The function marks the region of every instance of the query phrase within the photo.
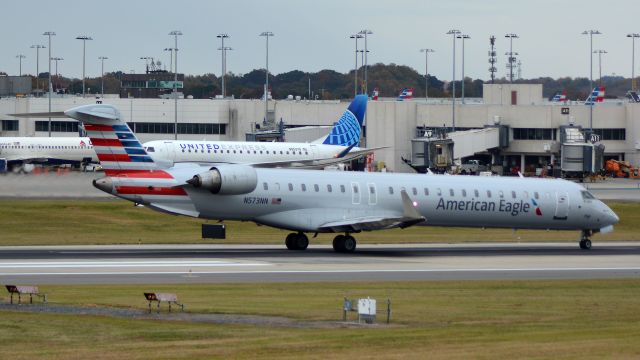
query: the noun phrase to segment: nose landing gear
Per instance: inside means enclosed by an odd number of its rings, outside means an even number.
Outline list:
[[[582,230],[581,237],[581,239],[579,243],[580,248],[584,250],[590,250],[592,245],[590,238],[590,236],[594,233],[590,230]]]
[[[356,242],[355,238],[348,234],[343,235],[339,235],[334,238],[333,243],[333,247],[336,252],[351,253],[355,251],[356,247]]]
[[[287,249],[292,250],[306,250],[309,244],[308,237],[304,233],[300,232],[301,233],[290,233],[286,238],[285,242]]]

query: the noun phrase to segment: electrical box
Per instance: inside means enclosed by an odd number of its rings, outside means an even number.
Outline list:
[[[367,299],[358,299],[358,316],[359,322],[363,321],[367,323],[372,323],[375,321],[376,313],[376,299],[365,298]]]
[[[226,229],[224,224],[202,224],[202,238],[204,239],[208,238],[217,239],[226,239]]]

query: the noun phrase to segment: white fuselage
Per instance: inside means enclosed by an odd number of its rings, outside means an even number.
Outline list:
[[[515,228],[528,229],[585,229],[598,230],[618,222],[618,218],[605,204],[591,196],[583,187],[566,180],[493,177],[482,177],[323,171],[279,169],[257,169],[258,183],[254,190],[243,195],[215,195],[204,189],[184,185],[184,196],[115,194],[133,201],[144,203],[166,211],[211,219],[246,220],[285,229],[309,232],[323,231],[324,224],[374,218],[397,218],[403,214],[403,204],[400,192],[405,189],[417,211],[427,219],[422,225]],[[129,179],[116,179],[115,185],[131,184]],[[154,186],[167,186],[167,182],[158,181]],[[145,186],[151,182],[145,179]],[[193,175],[193,169],[187,169]]]
[[[312,164],[316,167],[336,162],[336,156],[348,148],[345,146],[329,145],[310,143],[264,142],[207,141],[199,141],[168,140],[164,141],[152,141],[143,144],[148,153],[156,162],[170,166],[181,163],[197,163],[201,164],[214,163],[255,164],[274,164],[275,168],[280,162],[284,168],[292,166],[305,167],[304,162],[308,163],[317,160],[318,164]],[[354,152],[361,149],[353,148]]]
[[[10,162],[41,163],[70,163],[97,162],[97,157],[89,138],[85,137],[0,137],[0,158],[3,158]]]

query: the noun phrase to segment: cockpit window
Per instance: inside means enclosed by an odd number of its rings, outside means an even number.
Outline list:
[[[584,200],[592,200],[596,199],[589,191],[583,190],[585,191],[581,191],[582,196]]]
[[[155,152],[155,151],[154,147],[151,146],[146,148],[147,152]]]

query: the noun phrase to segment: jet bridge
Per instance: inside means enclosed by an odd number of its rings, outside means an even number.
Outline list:
[[[418,172],[424,173],[428,168],[439,171],[444,171],[453,165],[454,159],[460,159],[480,153],[485,153],[491,150],[509,147],[509,132],[507,126],[500,125],[496,126],[488,126],[484,128],[452,132],[448,132],[443,128],[417,128],[418,137],[412,140],[412,153],[410,159],[401,159]]]

